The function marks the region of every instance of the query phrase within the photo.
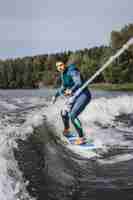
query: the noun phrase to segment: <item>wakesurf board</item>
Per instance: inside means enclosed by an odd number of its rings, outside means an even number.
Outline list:
[[[95,145],[93,140],[91,139],[86,139],[86,142],[83,144],[78,144],[80,145],[75,144],[75,142],[78,137],[77,133],[73,132],[70,132],[69,134],[65,136],[71,145],[78,146],[83,150],[93,150],[97,148],[96,145]]]

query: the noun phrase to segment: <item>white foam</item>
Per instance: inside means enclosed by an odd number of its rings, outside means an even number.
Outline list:
[[[32,127],[37,127],[43,123],[43,117],[41,113],[39,112],[34,112],[36,113],[31,113],[27,115],[26,124],[29,125],[34,126]]]
[[[25,184],[23,180],[23,176],[19,170],[16,162],[13,155],[13,147],[17,148],[17,145],[15,141],[16,138],[26,139],[29,135],[33,133],[34,128],[42,124],[44,120],[44,115],[46,115],[48,121],[51,125],[55,127],[56,134],[58,134],[62,140],[66,140],[62,133],[63,127],[62,118],[61,120],[60,112],[64,107],[64,100],[60,99],[53,105],[47,103],[49,107],[45,107],[39,110],[34,111],[29,111],[29,114],[26,114],[24,123],[20,125],[12,124],[8,124],[10,119],[8,116],[1,119],[0,124],[0,186],[0,199],[5,200],[17,200],[18,196],[17,196],[22,190],[23,195],[27,195]],[[116,134],[111,126],[115,117],[121,114],[128,114],[133,112],[133,97],[125,95],[125,96],[108,99],[106,98],[100,98],[92,100],[90,104],[86,108],[80,116],[81,121],[87,137],[91,137],[94,139],[96,147],[102,147],[107,144],[110,145],[125,145],[129,145],[123,138],[122,134]],[[95,153],[91,151],[87,153],[77,146],[67,145],[70,149],[84,157],[89,158],[95,156]],[[127,154],[121,156],[113,157],[112,162],[120,162],[126,160],[132,159],[132,155]],[[37,104],[37,99],[30,98],[32,99],[27,101],[32,104],[40,105],[44,100],[40,101],[40,97]],[[2,103],[10,109],[18,108],[7,103]],[[97,126],[96,123],[106,126],[110,125],[110,127],[106,129],[100,128],[100,126]],[[15,174],[15,177],[10,175],[9,172],[10,171]],[[25,101],[24,97],[22,103],[24,103]],[[111,162],[105,161],[111,164]],[[17,101],[20,103],[22,101]]]
[[[12,104],[6,102],[1,100],[0,102],[0,106],[1,106],[6,109],[12,111],[10,110],[14,110],[18,108],[16,105]]]
[[[1,118],[0,131],[0,199],[3,200],[15,200],[26,199],[35,200],[35,198],[30,197],[26,189],[27,182],[24,181],[23,176],[18,167],[18,165],[14,157],[13,150],[13,148],[17,148],[17,143],[15,142],[16,138],[20,138],[24,140],[31,134],[33,133],[34,127],[36,127],[43,123],[43,115],[39,112],[41,111],[35,111],[37,112],[32,112],[26,115],[24,124],[16,125],[14,120],[14,124],[10,124],[10,117],[8,116],[3,117],[5,118]]]
[[[8,126],[7,130],[4,130],[3,134],[0,135],[1,136],[0,139],[0,199],[3,200],[18,200],[20,197],[20,200],[22,196],[28,199],[29,199],[29,196],[26,190],[26,183],[24,182],[22,173],[20,172],[16,161],[14,157],[13,150],[12,148],[17,146],[15,143],[14,139],[12,138],[13,134],[13,129],[14,128],[10,127],[10,130]],[[7,136],[6,134],[7,132]]]
[[[82,118],[84,122],[88,121],[89,122],[98,122],[103,125],[110,124],[111,124],[115,116],[117,116],[124,113],[124,114],[128,114],[133,112],[133,97],[129,96],[122,96],[124,97],[109,98],[111,99],[102,98],[96,99],[91,102],[84,111],[81,115]]]
[[[124,96],[120,96],[113,98],[108,99],[106,98],[100,98],[92,100],[90,104],[84,110],[79,117],[81,120],[86,136],[87,138],[91,137],[95,140],[95,145],[101,147],[107,145],[117,145],[117,144],[121,145],[126,144],[122,135],[118,134],[116,134],[116,130],[112,129],[111,128],[114,122],[115,117],[120,115],[123,114],[128,114],[133,112],[133,96],[130,96],[126,95]],[[59,99],[56,103],[57,104],[51,105],[49,104],[48,108],[45,108],[43,112],[47,115],[47,118],[50,123],[55,126],[56,131],[63,140],[62,129],[63,131],[63,125],[60,114],[61,111],[64,107],[64,103],[65,103],[63,99]],[[97,123],[101,124],[101,126],[106,126],[110,128],[104,129],[98,125],[97,127]]]
[[[131,154],[123,154],[125,155],[120,155],[112,156],[111,159],[99,159],[99,162],[102,164],[112,164],[120,162],[132,160],[133,159],[133,155]]]
[[[83,157],[86,158],[90,159],[91,158],[96,156],[96,154],[93,150],[89,149],[89,150],[84,149],[81,147],[77,145],[68,145],[66,146],[74,152],[74,153],[78,154]]]

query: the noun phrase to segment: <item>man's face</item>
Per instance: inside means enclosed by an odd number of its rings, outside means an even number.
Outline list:
[[[59,72],[63,72],[65,69],[65,64],[60,62],[56,64],[57,68],[57,69]]]

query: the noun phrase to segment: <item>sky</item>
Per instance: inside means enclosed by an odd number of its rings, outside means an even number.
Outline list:
[[[20,57],[61,52],[68,50],[74,50],[93,47],[93,46],[108,45],[110,41],[110,34],[112,30],[118,31],[126,25],[133,22],[133,0],[64,0],[0,0],[0,58],[2,59]]]

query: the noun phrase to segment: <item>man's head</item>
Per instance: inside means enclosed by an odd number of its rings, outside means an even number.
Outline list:
[[[59,61],[57,63],[56,61],[56,66],[58,71],[61,72],[62,72],[66,69],[66,65],[63,63],[65,62]]]

